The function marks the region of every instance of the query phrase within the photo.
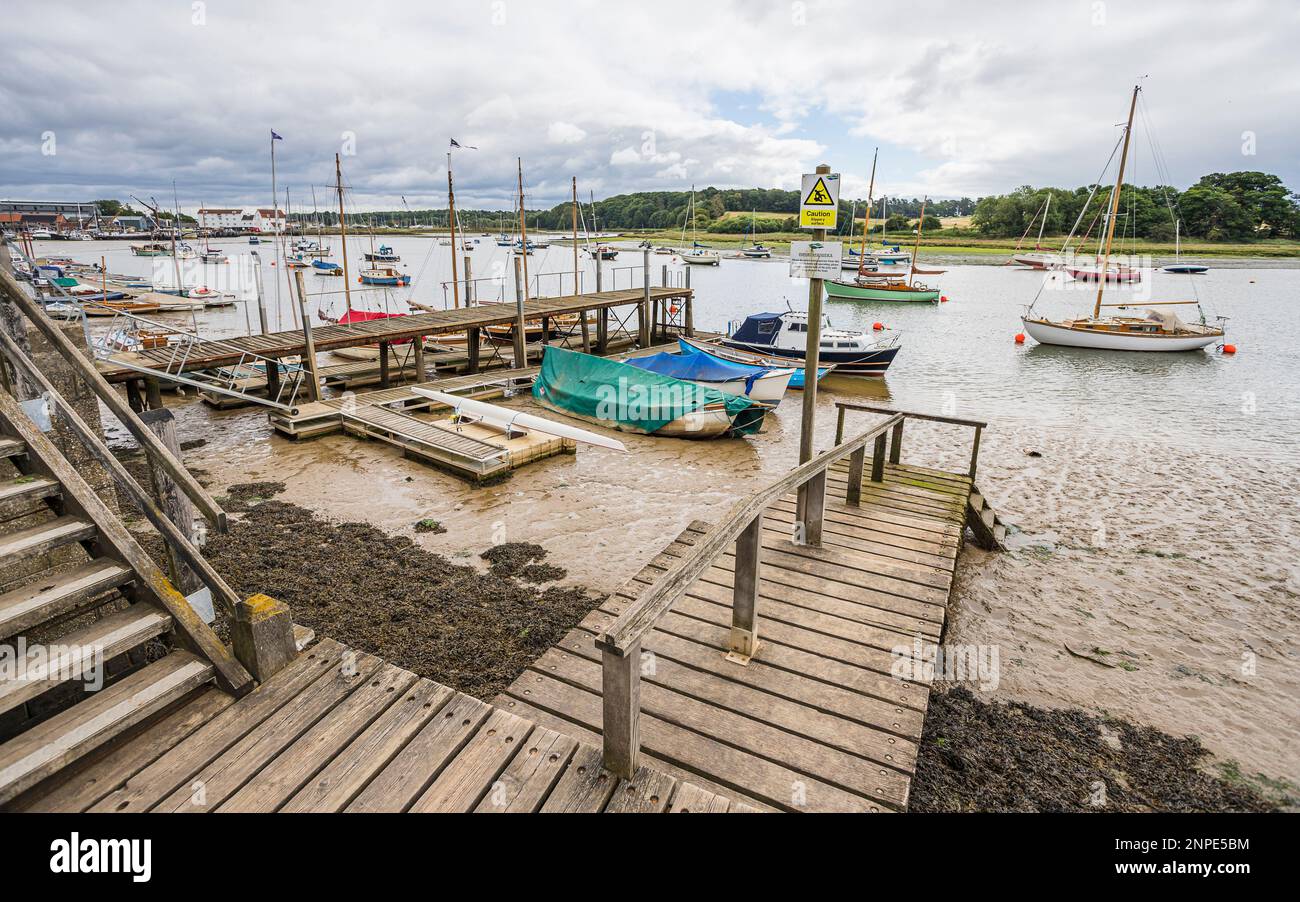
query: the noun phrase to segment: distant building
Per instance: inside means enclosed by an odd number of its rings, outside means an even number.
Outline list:
[[[101,222],[101,230],[108,232],[153,232],[156,227],[155,221],[149,215],[128,215],[122,214]]]
[[[44,229],[60,232],[96,228],[99,223],[98,209],[94,202],[67,202],[0,200],[0,220],[9,231]]]
[[[198,224],[200,229],[215,231],[256,232],[264,232],[271,233],[284,228],[286,218],[283,211],[267,209],[246,210],[242,208],[203,208],[198,211]]]

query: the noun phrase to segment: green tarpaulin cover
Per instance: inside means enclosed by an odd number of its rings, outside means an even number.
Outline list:
[[[746,398],[638,368],[613,360],[554,347],[546,347],[540,374],[534,383],[533,396],[548,405],[581,416],[651,434],[679,417],[716,402],[724,403],[732,424],[731,435],[746,435],[758,431],[766,409]]]

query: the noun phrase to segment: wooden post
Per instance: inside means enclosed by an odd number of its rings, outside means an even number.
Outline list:
[[[417,336],[413,341],[413,352],[415,369],[414,380],[417,383],[422,383],[426,379],[425,372],[424,344],[425,336]]]
[[[822,541],[827,474],[827,470],[823,469],[805,483],[803,487],[806,500],[806,513],[804,521],[805,539],[804,544],[815,547],[820,546]]]
[[[631,779],[637,768],[639,752],[640,676],[641,647],[639,641],[622,656],[610,649],[602,648],[602,722],[604,767],[620,778]]]
[[[295,269],[294,273],[299,308],[303,325],[305,356],[308,380],[308,399],[314,402],[320,400],[320,382],[317,366],[313,333],[307,308],[305,281],[301,270]]]
[[[515,368],[520,369],[527,367],[526,348],[526,329],[524,315],[524,300],[521,263],[520,256],[516,255],[514,259],[514,267],[516,298],[516,317],[513,329],[514,361]]]
[[[807,315],[807,337],[805,346],[804,385],[801,417],[799,463],[804,464],[813,457],[821,327],[823,284],[822,279],[810,279]],[[812,483],[806,483],[799,491],[797,502],[798,521],[806,523],[810,517],[810,504],[809,491]],[[812,235],[813,242],[826,242],[826,229],[814,229]],[[827,164],[819,164],[814,171],[820,176],[831,174],[831,167]]]
[[[599,310],[599,316],[597,322],[597,329],[596,350],[597,354],[604,356],[608,353],[609,313],[609,307],[601,307]]]
[[[231,629],[233,650],[240,663],[260,682],[264,682],[281,670],[298,656],[293,634],[293,625],[288,605],[259,593],[236,604],[234,621]]]
[[[976,426],[974,429],[974,433],[969,471],[969,475],[972,480],[976,477],[977,463],[981,437],[982,427]]]
[[[865,454],[866,450],[864,445],[851,454],[849,460],[849,470],[848,485],[846,495],[846,503],[850,505],[859,505],[861,500],[862,484],[865,466]]]
[[[886,452],[886,434],[882,433],[875,438],[872,466],[871,481],[879,483],[883,481],[884,467]]]
[[[388,341],[380,341],[379,348],[380,384],[381,388],[387,388],[391,386],[390,373],[390,346]]]
[[[649,259],[650,249],[643,249],[643,297],[640,318],[640,332],[639,343],[641,347],[647,347],[655,341],[654,320],[654,310],[651,295]]]
[[[162,398],[160,381],[155,377],[145,377],[145,381],[147,405],[149,409],[162,409],[164,405]]]
[[[728,660],[746,665],[758,649],[757,608],[759,594],[763,512],[760,512],[737,538],[734,578],[732,624],[730,634]]]
[[[465,306],[474,306],[476,294],[472,281],[472,258],[470,254],[463,255],[463,261],[465,277]]]
[[[684,297],[684,329],[687,337],[694,337],[693,314],[693,292],[688,291]]]
[[[838,407],[837,424],[834,444],[837,446],[843,443],[846,414],[846,409],[843,407]]]
[[[467,329],[467,349],[468,353],[467,368],[467,373],[472,374],[479,372],[480,356],[480,328],[476,326]]]
[[[145,455],[149,461],[153,487],[162,512],[195,547],[201,547],[194,505],[165,471]],[[174,413],[163,408],[147,411],[141,415],[141,421],[157,436],[159,440],[177,459],[181,460],[181,450],[176,430]],[[202,581],[183,561],[170,543],[163,542],[167,552],[169,575],[174,586],[184,595],[188,596],[202,587]]]
[[[901,457],[901,450],[904,426],[905,421],[901,420],[893,426],[889,454],[889,462],[893,464],[899,464]]]
[[[130,410],[138,414],[142,413],[145,409],[144,401],[141,394],[139,384],[141,380],[135,379],[128,379],[126,383],[127,402]]]
[[[265,362],[266,372],[266,389],[268,399],[277,400],[279,396],[280,388],[280,383],[279,360],[267,358]]]

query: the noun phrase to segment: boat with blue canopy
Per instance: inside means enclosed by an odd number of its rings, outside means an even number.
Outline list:
[[[678,353],[662,352],[646,356],[628,358],[625,362],[637,368],[689,381],[731,394],[741,395],[764,404],[775,404],[782,398],[796,369],[787,366],[778,368],[744,364],[713,357],[686,346]]]
[[[765,368],[777,368],[790,366],[791,361],[756,353],[742,351],[703,341],[678,337],[679,346],[683,352],[694,351],[722,361]],[[795,367],[788,385],[789,389],[804,390],[804,369]],[[818,366],[817,382],[835,369],[835,364]]]
[[[748,316],[743,323],[729,330],[729,334],[718,342],[725,347],[764,355],[788,361],[796,367],[804,362],[809,328],[807,313],[800,311],[788,311],[784,313],[761,313]],[[836,375],[882,377],[900,350],[898,334],[879,340],[864,332],[832,329],[828,320],[824,319],[820,333],[818,358],[820,363],[836,364]]]

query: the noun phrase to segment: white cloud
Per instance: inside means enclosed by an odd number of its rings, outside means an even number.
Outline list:
[[[548,140],[554,144],[574,144],[582,142],[587,136],[586,132],[581,128],[571,123],[558,121],[551,123],[548,129]]]

